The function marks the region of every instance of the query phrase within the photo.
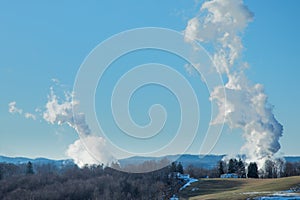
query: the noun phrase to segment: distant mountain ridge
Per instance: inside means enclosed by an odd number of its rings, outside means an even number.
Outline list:
[[[146,157],[136,156],[119,160],[120,165],[123,167],[130,165],[138,165],[151,160],[155,161],[159,161],[163,159],[167,159],[170,161],[176,160],[177,162],[181,162],[185,168],[190,165],[192,165],[196,167],[200,167],[210,169],[217,166],[217,163],[227,155],[210,155],[202,156],[196,155],[184,154],[182,155],[170,155],[159,157]],[[74,165],[74,161],[71,159],[60,160],[56,160],[45,158],[35,158],[35,159],[23,157],[14,157],[0,156],[0,163],[24,164],[29,163],[29,161],[33,163],[38,165],[49,164],[53,164],[58,167],[69,165]],[[287,156],[283,158],[288,162],[300,162],[300,156]]]
[[[35,158],[35,159],[23,157],[14,157],[0,156],[0,163],[4,163],[19,164],[25,164],[29,162],[29,161],[33,163],[34,164],[40,165],[49,164],[53,164],[58,167],[69,165],[74,165],[74,163],[72,159],[58,160],[49,159],[45,158]]]
[[[286,162],[293,162],[291,163],[296,162],[300,162],[300,156],[285,156],[284,158]]]
[[[182,155],[170,155],[159,157],[141,157],[137,156],[119,160],[120,165],[124,167],[125,167],[132,164],[139,165],[137,164],[142,164],[143,162],[152,160],[157,161],[164,159],[166,159],[170,161],[174,161],[181,162],[184,168],[190,165],[197,167],[207,168],[210,169],[216,166],[217,164],[225,155],[210,155],[202,156],[196,155],[184,154]]]
[[[176,160],[177,162],[181,162],[184,168],[189,167],[187,166],[192,165],[196,167],[200,167],[208,169],[210,169],[217,166],[219,161],[228,155],[208,155],[202,156],[204,155],[198,155],[184,154],[182,155],[170,155],[159,157],[141,157],[135,156],[137,157],[132,157],[120,160],[119,161],[121,165],[122,166],[126,166],[132,164],[142,164],[143,162],[151,160],[158,161],[165,158],[171,161]],[[286,162],[292,162],[292,163],[296,162],[300,162],[300,156],[286,156],[282,158],[284,158]],[[246,156],[241,155],[242,159]]]

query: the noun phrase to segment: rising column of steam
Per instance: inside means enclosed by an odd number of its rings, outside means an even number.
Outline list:
[[[210,47],[213,60],[216,66],[216,71],[222,74],[227,82],[225,85],[226,96],[220,91],[224,90],[224,86],[216,87],[211,94],[211,100],[216,102],[219,108],[219,115],[213,120],[212,124],[222,123],[224,118],[230,128],[241,128],[246,142],[240,151],[246,154],[248,160],[256,161],[261,168],[266,159],[272,159],[275,153],[279,151],[280,147],[279,140],[282,135],[283,129],[282,125],[277,121],[273,113],[273,108],[268,102],[268,98],[261,84],[254,84],[250,83],[245,75],[244,71],[248,66],[246,62],[242,60],[241,55],[243,50],[243,46],[241,36],[247,26],[253,19],[253,14],[244,4],[242,0],[212,0],[203,3],[197,16],[189,20],[184,32],[186,41],[195,40],[206,46]]]
[[[106,141],[104,138],[92,135],[84,113],[78,111],[77,108],[79,106],[79,102],[72,99],[73,94],[66,91],[65,99],[60,100],[54,92],[53,88],[51,87],[49,96],[48,97],[48,101],[45,106],[46,109],[43,113],[43,119],[48,122],[52,124],[56,124],[60,125],[67,124],[72,128],[81,136],[81,140],[79,139],[69,146],[66,152],[67,155],[73,159],[78,166],[82,167],[86,164],[109,164],[115,161],[115,160],[111,154],[106,148]],[[94,149],[87,149],[84,144],[89,146]],[[93,154],[92,154],[87,150],[93,151]],[[83,139],[84,145],[82,142]]]

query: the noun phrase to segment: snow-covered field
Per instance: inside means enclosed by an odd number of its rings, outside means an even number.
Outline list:
[[[295,194],[292,190],[289,190],[285,191],[277,192],[273,194],[268,196],[264,196],[255,198],[255,200],[300,200],[300,194],[296,193]]]
[[[268,197],[263,197],[255,198],[255,200],[300,200],[300,196],[272,196]]]

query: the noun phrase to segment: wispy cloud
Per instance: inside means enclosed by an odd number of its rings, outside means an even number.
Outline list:
[[[22,114],[23,112],[23,110],[16,107],[16,101],[13,101],[8,104],[9,110],[9,112],[13,114],[17,113],[18,114]]]
[[[36,115],[35,115],[31,113],[26,112],[24,115],[26,119],[29,119],[36,120]]]
[[[27,119],[37,120],[36,119],[36,115],[32,113],[27,112],[23,114],[23,109],[18,108],[16,105],[17,104],[16,101],[13,101],[8,104],[8,109],[9,113],[14,114],[18,114],[23,116]]]

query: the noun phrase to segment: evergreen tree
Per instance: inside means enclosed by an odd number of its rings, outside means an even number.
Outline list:
[[[240,178],[246,178],[246,172],[244,163],[241,159],[241,157],[238,162],[238,174]]]
[[[255,163],[250,163],[248,167],[248,172],[247,177],[250,178],[258,178],[258,168],[256,163],[254,162]]]
[[[26,166],[26,173],[27,175],[32,174],[34,174],[33,167],[32,163],[29,161]]]
[[[176,171],[182,174],[184,173],[182,163],[180,162],[177,164]]]
[[[221,161],[220,160],[218,169],[219,175],[220,176],[223,174],[225,174],[224,169],[224,163],[225,162]]]
[[[228,169],[228,173],[237,173],[238,169],[238,161],[235,159],[230,159]]]
[[[170,172],[176,172],[177,171],[177,167],[176,162],[172,162],[170,168]]]

